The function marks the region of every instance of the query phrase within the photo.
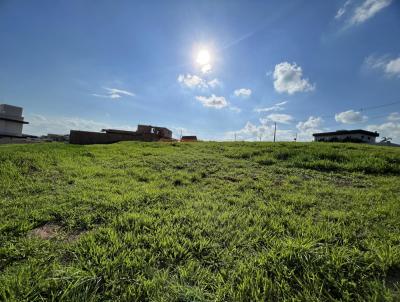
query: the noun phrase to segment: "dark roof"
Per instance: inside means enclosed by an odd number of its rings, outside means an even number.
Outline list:
[[[0,133],[0,138],[5,138],[3,137],[8,138],[10,137],[15,138],[21,138],[24,136],[20,136],[8,134],[4,134]]]
[[[197,136],[182,136],[181,140],[182,139],[184,139],[197,140]]]
[[[379,136],[379,133],[375,132],[368,131],[360,129],[356,129],[358,130],[340,130],[333,132],[314,133],[313,135],[314,137],[323,136],[334,136],[338,135],[355,134],[361,134],[377,137]]]
[[[150,125],[138,124],[138,127],[149,127],[157,129],[164,129],[170,131],[171,131],[171,130],[165,127],[154,126]]]
[[[0,116],[0,120],[10,121],[24,124],[28,124],[30,123],[19,119],[15,119],[6,117]]]
[[[137,132],[124,130],[112,129],[102,129],[102,132],[118,134],[128,134],[133,135],[131,134],[137,135]]]
[[[0,133],[0,138],[6,137],[9,138],[9,137],[16,138],[37,138],[37,136],[25,134],[19,135],[15,135],[3,133]]]

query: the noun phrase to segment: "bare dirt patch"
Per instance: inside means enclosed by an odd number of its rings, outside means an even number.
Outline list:
[[[67,243],[71,243],[77,240],[83,235],[87,233],[87,231],[75,231],[71,233],[68,233],[63,230],[61,225],[59,225],[55,223],[46,223],[46,224],[36,228],[28,232],[28,237],[33,237],[45,240],[55,239],[63,241]]]
[[[49,223],[42,226],[36,228],[30,231],[28,234],[29,237],[36,237],[42,239],[51,239],[57,237],[61,228],[61,226],[53,223]]]

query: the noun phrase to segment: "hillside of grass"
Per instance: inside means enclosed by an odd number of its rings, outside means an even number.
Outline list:
[[[347,144],[301,143],[153,143],[126,142],[110,145],[77,146],[57,143],[0,146],[0,301],[355,301],[398,301],[400,297],[400,148]]]

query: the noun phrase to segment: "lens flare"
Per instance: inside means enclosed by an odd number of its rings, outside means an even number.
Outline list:
[[[199,51],[197,55],[196,62],[200,65],[206,65],[210,63],[210,54],[208,50],[207,49],[203,49]]]

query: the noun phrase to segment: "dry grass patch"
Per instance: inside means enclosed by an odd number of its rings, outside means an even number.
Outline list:
[[[36,237],[44,240],[51,239],[52,239],[58,236],[60,232],[61,226],[57,224],[53,223],[48,223],[32,230],[28,233],[29,238],[30,237]]]

